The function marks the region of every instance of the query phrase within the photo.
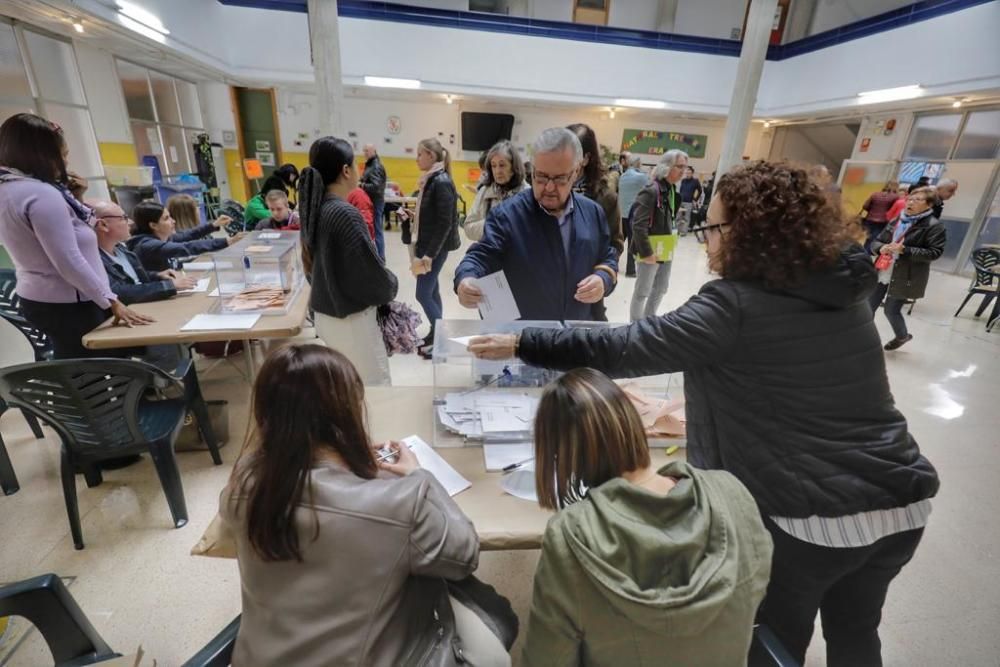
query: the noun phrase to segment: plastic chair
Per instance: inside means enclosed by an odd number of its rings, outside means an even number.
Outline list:
[[[975,317],[979,317],[1000,292],[1000,250],[989,248],[979,248],[973,251],[971,259],[975,274],[967,294],[955,314],[956,318],[971,298],[977,294],[983,294],[983,299],[975,313]],[[996,304],[988,320],[990,321],[994,319],[998,311]],[[1000,298],[996,302],[1000,305]]]
[[[59,577],[54,574],[47,574],[0,587],[0,616],[20,616],[25,618],[37,628],[45,640],[52,654],[56,666],[66,667],[99,663],[119,656],[108,645],[91,624]]]
[[[189,406],[194,413],[201,433],[216,465],[222,464],[218,446],[192,364],[188,359],[183,366],[183,397],[151,401],[147,395],[150,388],[163,389],[180,384],[179,379],[146,362],[117,359],[72,359],[20,365],[0,370],[0,396],[11,405],[30,412],[53,428],[61,438],[61,477],[71,531],[76,549],[84,549],[74,474],[82,472],[90,488],[103,481],[98,465],[102,461],[147,452],[152,456],[176,528],[186,525],[188,518],[181,478],[173,449]]]
[[[765,625],[759,624],[754,627],[750,650],[748,657],[748,664],[752,667],[801,667],[800,663],[794,660],[770,628]]]
[[[232,655],[240,626],[241,616],[238,616],[230,623],[204,647],[181,666],[183,667],[228,667],[231,663]]]

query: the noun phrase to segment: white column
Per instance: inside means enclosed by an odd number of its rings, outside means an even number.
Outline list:
[[[720,159],[717,169],[719,177],[741,161],[755,105],[778,0],[751,0],[749,12],[727,122],[725,129]]]
[[[331,135],[344,138],[341,110],[343,102],[343,91],[339,42],[339,29],[337,0],[308,0],[308,18],[312,58],[318,98],[319,128],[322,136]]]

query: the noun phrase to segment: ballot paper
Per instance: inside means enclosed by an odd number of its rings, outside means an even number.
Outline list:
[[[209,271],[215,269],[215,263],[210,261],[208,262],[187,262],[183,264],[183,270],[194,272],[201,271]],[[228,268],[227,266],[222,268]]]
[[[525,431],[530,430],[533,415],[527,408],[522,409],[500,406],[487,406],[478,408],[483,434],[501,432],[505,433]]]
[[[538,501],[535,484],[535,463],[532,461],[513,471],[502,476],[500,485],[502,490],[510,495],[526,500],[536,502]]]
[[[208,287],[211,281],[211,278],[202,278],[197,281],[197,285],[193,288],[179,291],[178,294],[188,294],[206,292],[208,291]]]
[[[483,450],[485,468],[489,472],[501,471],[508,466],[526,462],[531,460],[535,452],[532,441],[522,442],[484,443]]]
[[[432,448],[419,437],[414,435],[403,439],[401,443],[411,449],[423,469],[431,473],[445,489],[451,497],[472,486],[471,483],[460,474]]]
[[[440,423],[445,429],[466,437],[487,440],[523,441],[531,439],[534,418],[538,404],[538,397],[521,392],[479,389],[466,392],[446,393],[443,405],[439,405],[437,412]]]
[[[260,316],[259,314],[214,314],[202,313],[194,317],[181,327],[181,331],[204,331],[227,330],[249,330],[255,325]]]
[[[283,235],[279,232],[262,232],[256,237],[259,239],[280,239]]]
[[[482,291],[482,299],[479,304],[479,312],[484,321],[491,324],[511,322],[520,319],[521,315],[504,272],[502,270],[475,280],[476,286]]]
[[[464,347],[468,347],[471,341],[472,340],[481,336],[477,335],[472,335],[474,336],[454,337],[447,339],[452,342],[456,343]]]

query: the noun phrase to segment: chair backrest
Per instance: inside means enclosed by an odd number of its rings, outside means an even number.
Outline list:
[[[43,361],[52,357],[52,344],[47,335],[29,323],[20,310],[18,297],[16,293],[16,274],[14,270],[8,269],[0,269],[0,315],[19,330],[32,346],[36,361]]]
[[[758,665],[768,665],[772,667],[800,667],[800,663],[796,661],[784,647],[770,628],[762,624],[754,627],[749,655],[749,664]]]
[[[145,390],[162,382],[162,372],[145,362],[119,359],[72,359],[17,365],[0,370],[0,396],[12,406],[28,411],[52,426],[60,435],[68,448],[79,453],[112,449],[129,444],[146,442],[138,422],[137,408]]]
[[[235,642],[239,631],[241,619],[241,614],[232,621],[215,637],[192,657],[181,666],[183,667],[228,667],[231,663]]]
[[[38,629],[44,638],[51,652],[56,665],[72,662],[76,664],[89,664],[117,656],[94,628],[58,576],[54,574],[47,574],[0,587],[0,616],[23,616]]]
[[[1000,270],[1000,250],[991,248],[978,248],[972,252],[971,259],[975,273],[975,281],[973,287],[993,286],[994,282],[1000,280],[997,274]]]

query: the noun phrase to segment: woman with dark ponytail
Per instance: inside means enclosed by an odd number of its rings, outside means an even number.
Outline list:
[[[344,140],[329,136],[315,140],[310,149],[310,165],[300,173],[298,194],[303,265],[312,285],[311,305],[315,313],[316,333],[327,345],[340,351],[352,361],[365,385],[392,385],[388,359],[377,320],[376,308],[395,299],[398,287],[397,280],[377,254],[360,212],[346,201],[347,195],[357,186],[358,178],[352,147]]]

